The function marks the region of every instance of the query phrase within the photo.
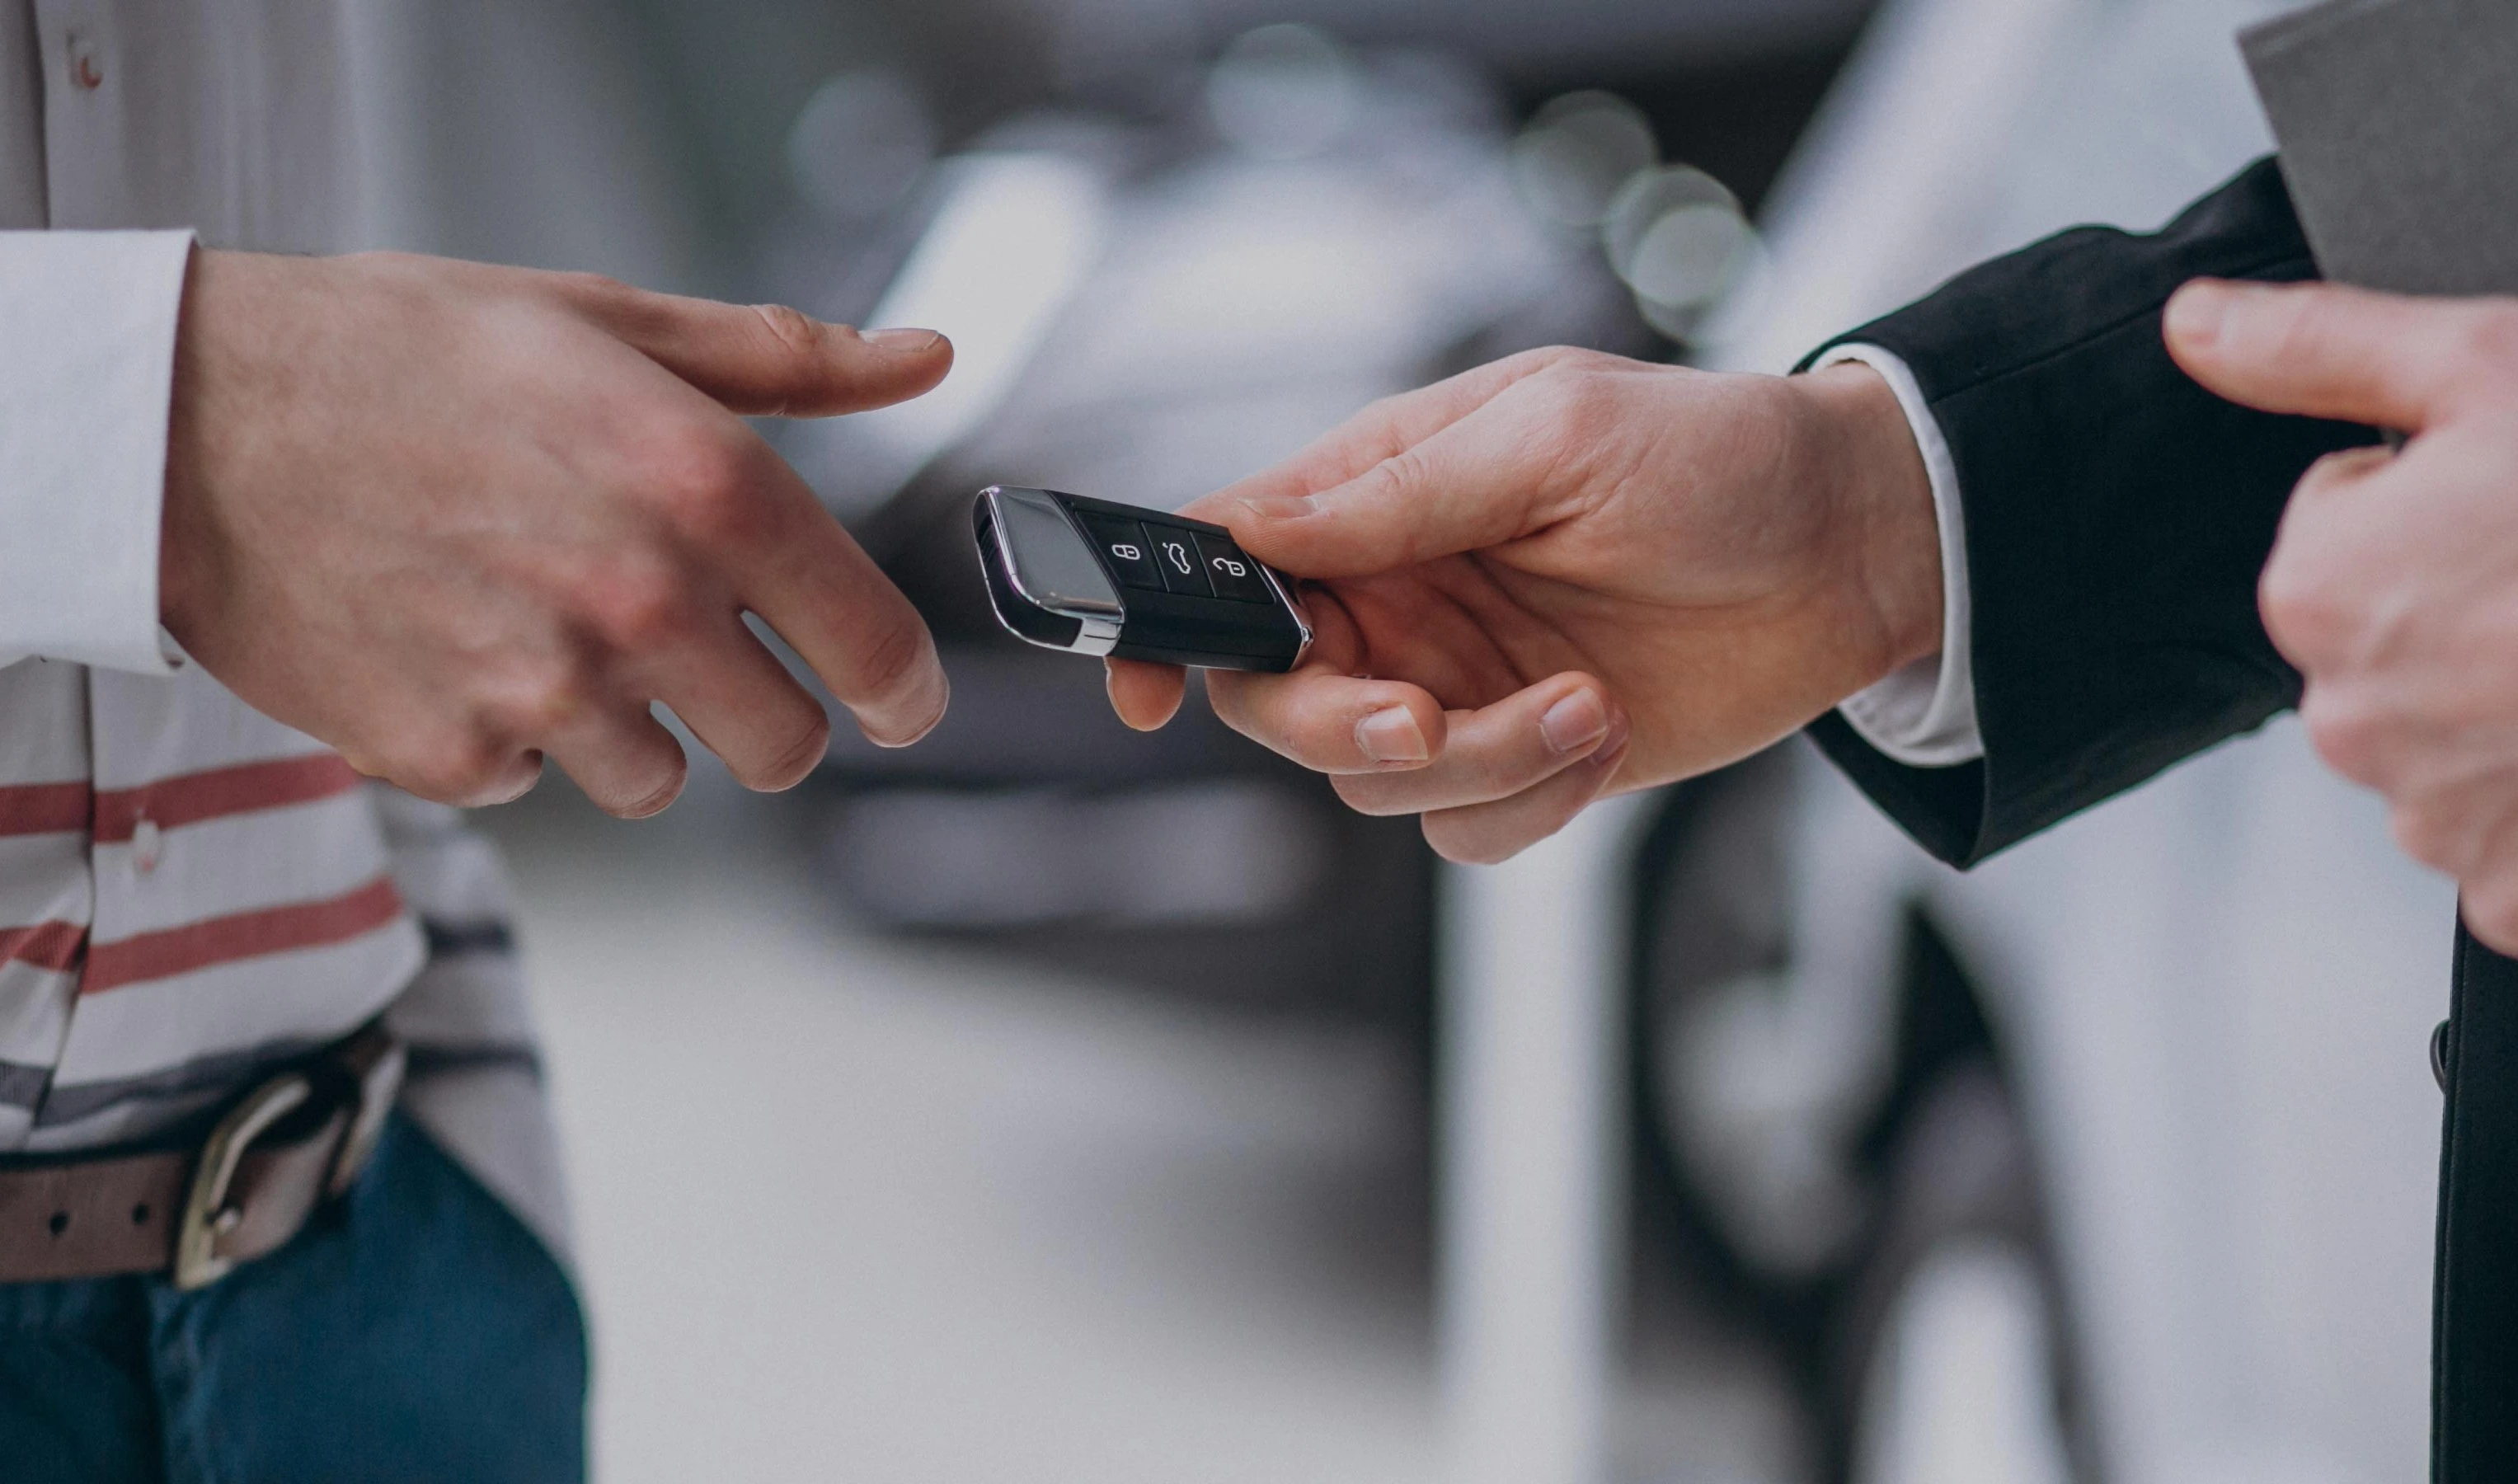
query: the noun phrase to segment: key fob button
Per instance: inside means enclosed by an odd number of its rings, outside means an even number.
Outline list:
[[[1079,512],[1107,566],[1124,587],[1163,591],[1166,584],[1157,568],[1153,546],[1140,522],[1104,515]]]
[[[1183,595],[1213,596],[1215,590],[1207,579],[1202,555],[1198,549],[1195,536],[1187,529],[1149,523],[1147,529],[1152,545],[1154,559],[1166,590]]]
[[[1274,601],[1274,595],[1255,561],[1242,552],[1229,538],[1194,533],[1206,575],[1217,596],[1242,602],[1268,603]]]

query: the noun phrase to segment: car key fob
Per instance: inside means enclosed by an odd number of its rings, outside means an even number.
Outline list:
[[[1042,647],[1203,668],[1282,673],[1295,667],[1313,634],[1290,581],[1245,554],[1222,527],[1153,510],[1050,491],[998,486],[980,492],[974,506],[975,533],[991,602],[1000,623],[1018,636]]]

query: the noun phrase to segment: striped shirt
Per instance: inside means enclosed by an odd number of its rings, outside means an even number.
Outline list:
[[[554,1162],[508,930],[506,880],[495,854],[455,813],[368,781],[316,740],[260,715],[167,647],[156,625],[155,571],[173,346],[191,235],[216,245],[325,251],[358,244],[356,27],[350,0],[0,0],[0,1153],[51,1154],[145,1141],[228,1101],[272,1069],[384,1014],[413,1047],[404,1106],[550,1242],[562,1238]]]

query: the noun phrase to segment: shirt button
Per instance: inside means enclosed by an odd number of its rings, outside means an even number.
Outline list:
[[[69,68],[71,81],[80,89],[90,91],[100,88],[104,80],[103,65],[95,44],[85,34],[73,33],[68,37]]]
[[[132,851],[131,859],[135,871],[144,875],[153,872],[162,856],[162,832],[156,821],[144,817],[137,821],[134,827],[131,844]]]

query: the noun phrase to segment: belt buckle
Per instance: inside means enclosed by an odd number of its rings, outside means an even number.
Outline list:
[[[372,1023],[333,1051],[329,1062],[347,1080],[351,1114],[326,1181],[326,1198],[337,1199],[346,1193],[371,1154],[399,1093],[408,1067],[407,1047],[378,1023]]]
[[[264,1081],[217,1122],[201,1147],[177,1227],[172,1281],[179,1290],[198,1289],[228,1275],[239,1259],[219,1253],[216,1244],[241,1223],[244,1212],[229,1199],[238,1170],[251,1146],[274,1126],[321,1095],[336,1120],[347,1114],[326,1170],[322,1198],[329,1200],[343,1195],[367,1162],[398,1095],[407,1066],[407,1048],[378,1023],[371,1023],[304,1069],[283,1071]]]
[[[202,1146],[177,1228],[172,1282],[179,1290],[198,1289],[226,1276],[236,1265],[236,1259],[218,1253],[216,1244],[242,1222],[242,1209],[228,1202],[230,1188],[244,1155],[255,1139],[313,1096],[314,1082],[304,1072],[286,1071],[264,1081],[217,1123]]]

